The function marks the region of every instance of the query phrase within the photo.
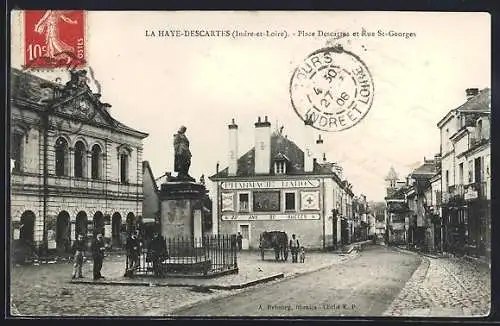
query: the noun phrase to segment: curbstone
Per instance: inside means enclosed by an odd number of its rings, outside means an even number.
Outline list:
[[[244,283],[225,285],[219,285],[215,284],[209,285],[203,285],[184,283],[161,283],[133,281],[129,282],[117,281],[94,281],[88,280],[70,281],[67,283],[74,284],[101,285],[124,286],[145,286],[168,287],[202,287],[212,289],[225,290],[229,290],[240,289],[263,283],[272,281],[277,279],[284,278],[284,273],[278,273],[269,276],[248,282]]]

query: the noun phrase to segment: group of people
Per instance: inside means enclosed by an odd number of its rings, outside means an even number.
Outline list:
[[[135,270],[140,267],[140,259],[143,246],[143,242],[139,237],[139,232],[136,231],[131,233],[127,239],[126,245],[127,259],[127,263],[125,276],[132,276]],[[153,264],[153,268],[155,276],[163,276],[163,268],[161,268],[161,261],[168,257],[165,239],[156,232],[149,243],[148,250],[148,258]],[[99,233],[93,238],[90,249],[93,261],[93,279],[98,280],[106,278],[101,273],[106,250],[106,246],[103,239],[103,235]],[[72,246],[72,250],[74,254],[74,263],[72,279],[80,278],[84,278],[83,271],[84,258],[87,250],[87,243],[82,234],[79,234]]]
[[[166,244],[164,237],[155,232],[148,246],[146,261],[152,261],[154,275],[160,277],[164,275],[164,270],[161,265],[161,262],[168,256]],[[144,247],[143,243],[138,236],[138,232],[134,232],[129,237],[126,244],[127,258],[127,266],[125,276],[133,276],[135,270],[140,269],[140,259],[143,246]]]
[[[96,280],[103,279],[104,277],[101,273],[106,247],[103,238],[102,234],[98,233],[94,238],[91,245],[91,250],[93,262],[93,279]],[[79,234],[76,241],[73,244],[72,249],[74,253],[74,266],[72,276],[73,279],[78,278],[84,278],[82,270],[83,266],[86,249],[87,247],[86,242],[82,234]]]

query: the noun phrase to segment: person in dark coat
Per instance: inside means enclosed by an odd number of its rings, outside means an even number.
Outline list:
[[[102,234],[97,234],[96,238],[93,240],[91,248],[93,259],[93,276],[94,280],[100,279],[105,277],[101,275],[101,270],[102,268],[105,250],[105,245],[104,243]]]
[[[160,237],[158,233],[155,233],[150,243],[149,247],[153,264],[153,270],[155,276],[159,277],[163,276],[163,270],[161,267],[161,262],[164,258],[166,253],[166,244],[162,237]]]
[[[72,279],[79,278],[83,278],[82,272],[83,260],[85,253],[86,248],[86,244],[82,234],[79,234],[72,247],[72,251],[74,254],[74,266],[73,270]]]
[[[290,248],[292,256],[292,263],[297,263],[298,261],[298,253],[300,246],[298,239],[297,240],[295,234],[292,234],[292,238],[290,241]]]
[[[243,236],[242,238],[241,232],[238,232],[237,239],[236,239],[237,241],[238,251],[241,251],[242,249],[242,242]]]
[[[128,260],[129,263],[128,270],[131,271],[139,267],[140,263],[140,242],[138,238],[137,233],[132,233],[131,237],[127,240],[126,248],[127,252]]]

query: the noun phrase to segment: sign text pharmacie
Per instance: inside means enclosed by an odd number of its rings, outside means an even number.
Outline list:
[[[320,179],[311,179],[309,180],[278,180],[256,181],[242,181],[226,182],[222,182],[221,187],[226,190],[253,189],[260,189],[283,188],[314,188],[319,187],[320,183]]]
[[[240,214],[222,215],[222,220],[227,221],[235,220],[239,221],[266,220],[320,220],[320,214],[298,214],[292,213],[294,214]]]

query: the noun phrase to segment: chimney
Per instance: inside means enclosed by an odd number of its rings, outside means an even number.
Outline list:
[[[305,122],[305,140],[306,146],[305,144],[304,159],[304,171],[307,172],[313,172],[314,162],[313,163],[314,155],[313,156],[314,148],[314,129],[312,126],[313,123],[311,119],[306,119]]]
[[[229,143],[228,172],[228,176],[235,176],[237,173],[238,149],[238,125],[235,124],[235,121],[233,117],[231,124],[227,126],[229,130]]]
[[[254,160],[255,166],[255,174],[269,174],[271,165],[271,124],[268,120],[268,116],[265,116],[265,120],[261,122],[261,117],[258,117],[258,120],[255,124],[255,156]]]
[[[435,154],[434,157],[434,163],[437,169],[440,170],[441,166],[441,154]]]
[[[466,95],[467,99],[469,99],[473,97],[478,95],[479,93],[479,89],[477,88],[467,88],[466,91]]]
[[[315,141],[316,145],[315,145],[316,147],[313,153],[314,157],[314,158],[316,161],[316,162],[320,163],[320,158],[322,158],[324,152],[323,145],[323,140],[320,133],[320,135],[318,135],[318,139]]]

